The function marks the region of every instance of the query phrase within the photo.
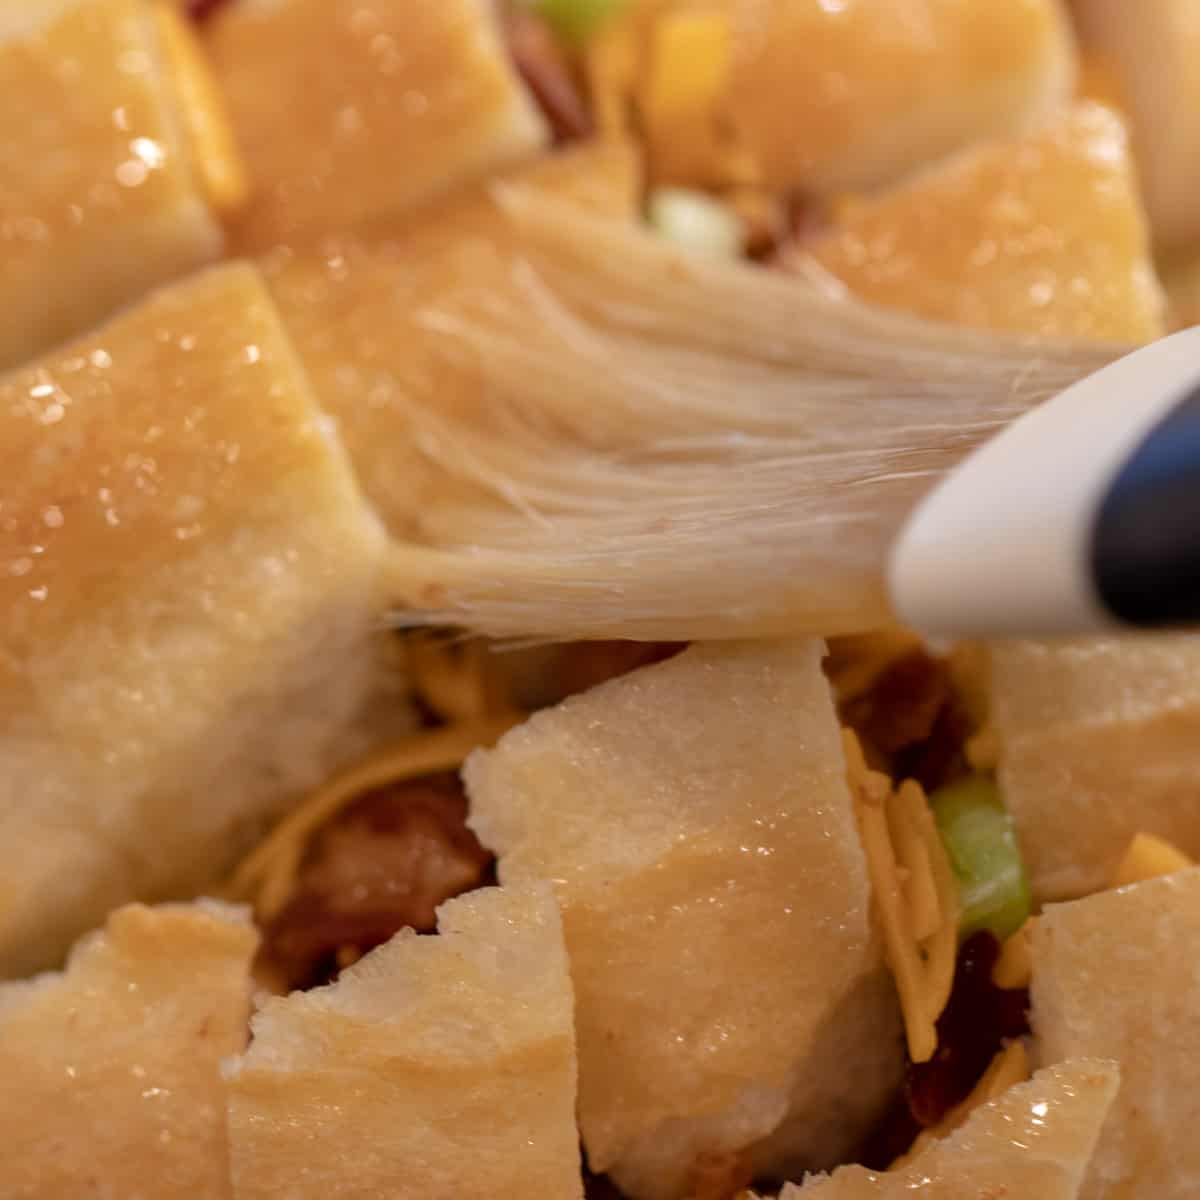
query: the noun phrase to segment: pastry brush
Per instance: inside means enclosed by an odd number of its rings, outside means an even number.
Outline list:
[[[415,317],[431,350],[481,382],[471,410],[429,403],[411,405],[409,436],[439,475],[393,553],[391,583],[401,623],[451,624],[502,637],[682,639],[845,633],[880,627],[900,618],[887,586],[889,547],[918,503],[973,451],[1024,414],[1115,359],[1125,348],[984,333],[945,326],[857,303],[825,277],[800,280],[755,266],[690,256],[647,234],[514,187],[500,197],[522,249],[486,265],[486,247],[475,246],[468,278],[510,280],[502,295],[483,285],[442,293]],[[1086,423],[1059,452],[1059,466],[1088,441]]]
[[[1098,371],[1022,417],[969,456],[919,504],[897,538],[890,557],[889,591],[896,614],[922,631],[946,636],[1078,634],[1123,627],[1157,628],[1200,621],[1200,327],[1158,341]]]

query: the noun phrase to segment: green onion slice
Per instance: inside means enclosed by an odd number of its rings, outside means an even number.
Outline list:
[[[1030,915],[1032,904],[1030,889],[1011,819],[1002,802],[997,786],[990,778],[978,774],[938,789],[930,798],[936,823],[961,889],[960,936],[964,938],[981,929],[989,930],[1001,941],[1016,931]]]

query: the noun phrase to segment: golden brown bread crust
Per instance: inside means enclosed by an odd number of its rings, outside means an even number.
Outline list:
[[[1156,4],[1131,7],[1126,0],[1073,0],[1072,11],[1082,44],[1110,75],[1122,105],[1130,115],[1138,158],[1139,174],[1157,247],[1192,247],[1200,233],[1200,215],[1195,199],[1200,183],[1200,141],[1197,137],[1196,115],[1200,108],[1200,75],[1195,68],[1200,45],[1200,29],[1191,0],[1158,0]]]
[[[472,421],[483,425],[494,400],[485,375],[472,360],[446,356],[444,341],[422,321],[422,315],[465,294],[485,295],[520,312],[528,303],[517,283],[523,237],[508,224],[486,184],[414,213],[372,222],[367,231],[326,238],[321,245],[264,260],[267,281],[323,407],[336,421],[361,485],[393,535],[418,537],[424,523],[436,518],[437,503],[451,486],[443,469],[428,459],[414,438],[413,412],[468,413]],[[632,222],[636,209],[638,163],[630,147],[609,145],[588,147],[543,159],[499,178],[568,200],[600,216]],[[537,335],[538,322],[530,321],[529,337]]]
[[[0,19],[0,312],[0,369],[28,359],[53,344],[78,333],[154,286],[219,257],[223,237],[202,196],[182,133],[171,81],[162,63],[147,0],[47,0],[23,7],[30,16]]]
[[[0,977],[52,964],[73,938],[125,899],[154,898],[201,886],[238,854],[245,839],[292,791],[318,782],[366,679],[366,629],[377,613],[373,584],[383,537],[301,375],[257,271],[233,263],[167,289],[88,337],[0,381],[0,730],[0,844],[23,849],[8,859],[0,887]]]
[[[313,0],[242,0],[216,15],[205,29],[216,75],[224,91],[237,137],[247,160],[256,197],[235,228],[236,245],[244,252],[335,230],[379,213],[410,207],[544,147],[547,128],[509,63],[485,0],[362,0],[353,4]]]
[[[231,1195],[226,1127],[226,1093],[218,1066],[245,1045],[250,1004],[250,964],[257,937],[241,910],[201,903],[148,909],[135,904],[112,913],[104,930],[90,936],[74,949],[66,973],[0,987],[0,1126],[5,1130],[1,1192],[7,1200],[78,1200],[86,1195],[163,1200],[228,1200]]]
[[[874,187],[980,138],[1012,132],[1038,122],[1069,96],[1076,66],[1070,30],[1058,0],[857,0],[853,3],[825,3],[814,0],[714,0],[690,6],[675,0],[642,0],[648,16],[662,9],[716,11],[727,16],[733,32],[732,63],[715,105],[715,121],[757,167],[766,186],[820,192],[850,187]],[[667,180],[713,182],[712,170],[692,152],[695,144],[670,121],[655,123],[652,113],[648,128],[656,168]]]
[[[1163,296],[1155,277],[1127,133],[1118,115],[1100,105],[1083,103],[1042,129],[1021,138],[981,144],[925,171],[895,189],[855,205],[833,231],[811,243],[812,257],[857,295],[867,301],[938,320],[982,328],[1124,343],[1149,341],[1163,333]]]

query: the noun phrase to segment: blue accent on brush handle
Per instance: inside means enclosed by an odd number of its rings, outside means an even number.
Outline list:
[[[1090,568],[1102,602],[1117,619],[1135,626],[1158,627],[1200,623],[1200,385],[1152,429],[1122,467],[1100,505],[1093,528],[1090,549]]]

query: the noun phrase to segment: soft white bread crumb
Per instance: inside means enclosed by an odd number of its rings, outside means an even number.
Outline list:
[[[254,1039],[245,1056],[229,1067],[230,1124],[235,1200],[388,1197],[392,1200],[532,1200],[577,1200],[583,1196],[575,1116],[576,1071],[571,991],[558,911],[549,887],[483,889],[446,903],[439,911],[439,935],[421,937],[408,929],[343,973],[335,985],[269,1001],[253,1020]]]
[[[0,1120],[4,1140],[0,1192],[6,1200],[78,1200],[86,1195],[124,1200],[229,1200],[230,1192],[225,1097],[219,1062],[245,1045],[250,1002],[250,964],[257,938],[244,911],[229,906],[202,903],[156,907],[128,906],[112,914],[104,930],[88,936],[74,948],[65,972],[0,986]]]
[[[934,1144],[903,1168],[878,1175],[855,1165],[799,1186],[786,1186],[779,1200],[904,1200],[915,1195],[926,1200],[1075,1200],[1118,1085],[1119,1074],[1114,1063],[1080,1058],[1040,1071],[1028,1082],[1017,1085],[975,1112],[959,1130]]]

